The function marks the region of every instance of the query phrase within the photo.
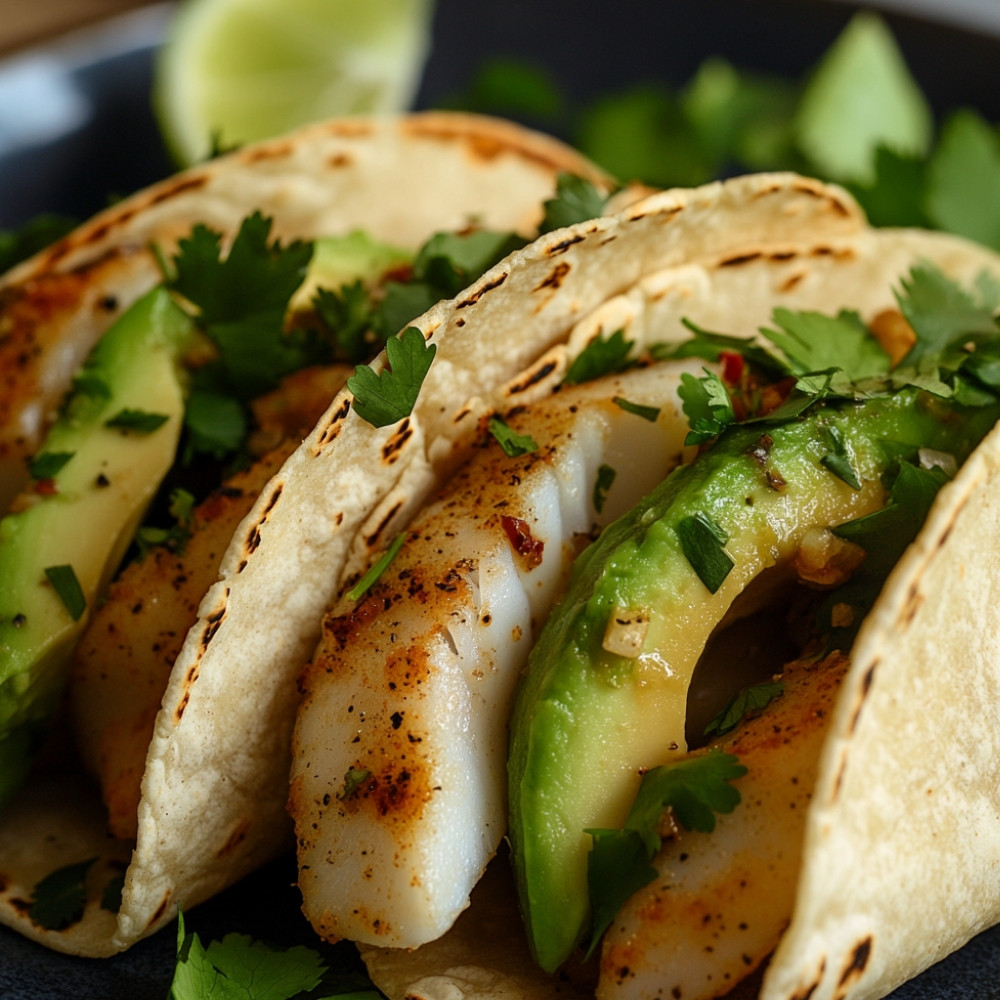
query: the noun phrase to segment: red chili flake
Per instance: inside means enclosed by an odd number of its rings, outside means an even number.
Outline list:
[[[544,546],[544,542],[534,539],[531,533],[530,525],[522,519],[505,515],[501,517],[501,524],[512,546],[517,553],[524,558],[529,569],[537,566],[541,563]]]
[[[50,496],[58,494],[58,487],[55,478],[45,478],[37,481],[35,485],[35,491],[38,495],[45,496]]]
[[[722,367],[722,378],[724,382],[730,385],[738,385],[741,380],[745,365],[744,357],[739,353],[727,351],[721,351],[719,357]]]

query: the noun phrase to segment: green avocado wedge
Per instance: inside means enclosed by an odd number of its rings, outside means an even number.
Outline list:
[[[784,408],[783,417],[730,424],[695,460],[673,472],[641,505],[607,528],[577,561],[567,594],[545,626],[533,650],[512,714],[509,765],[510,838],[522,912],[532,950],[542,968],[555,972],[588,933],[591,917],[588,865],[593,830],[623,828],[645,771],[680,760],[686,753],[687,698],[692,675],[709,638],[742,592],[764,572],[789,567],[811,537],[841,535],[844,544],[860,546],[876,580],[859,568],[841,589],[841,614],[828,635],[849,642],[853,631],[842,615],[856,628],[900,552],[916,535],[937,490],[948,478],[941,468],[959,465],[1000,417],[1000,402],[989,392],[968,407],[946,393],[934,394],[912,384]],[[880,552],[872,539],[884,540],[893,553]]]
[[[77,376],[72,393],[33,463],[34,489],[21,495],[0,523],[0,807],[22,783],[37,745],[58,705],[68,658],[94,604],[120,562],[150,501],[175,459],[184,410],[184,391],[181,360],[195,333],[190,319],[163,288],[157,288],[139,300],[104,335]]]

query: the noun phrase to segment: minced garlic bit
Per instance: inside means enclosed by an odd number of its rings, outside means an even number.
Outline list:
[[[835,535],[827,528],[814,527],[808,530],[800,543],[792,562],[793,568],[801,580],[824,588],[838,586],[846,581],[865,558],[865,551],[854,543]]]
[[[639,658],[650,624],[650,615],[647,609],[626,609],[616,608],[608,621],[602,645],[607,652],[630,659]]]

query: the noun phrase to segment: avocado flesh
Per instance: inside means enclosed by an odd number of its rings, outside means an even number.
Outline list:
[[[87,620],[87,610],[75,620],[44,572],[50,566],[71,566],[90,609],[119,564],[155,492],[174,461],[185,402],[179,362],[194,336],[190,320],[161,287],[139,300],[107,332],[92,353],[65,408],[47,436],[41,455],[73,454],[50,481],[54,488],[22,494],[0,524],[0,807],[18,787],[29,767],[33,749],[57,706],[70,653]],[[105,423],[126,409],[168,417],[160,427],[148,432],[111,428]]]
[[[553,972],[569,956],[589,922],[587,862],[591,841],[586,829],[622,827],[645,769],[672,761],[685,752],[685,716],[690,679],[711,634],[737,596],[764,570],[790,561],[809,529],[832,527],[883,508],[889,497],[883,481],[902,445],[914,455],[919,447],[952,453],[960,463],[1000,415],[996,406],[965,412],[913,389],[855,404],[814,408],[798,420],[773,426],[746,424],[732,429],[690,464],[674,472],[639,506],[609,527],[578,561],[565,599],[547,623],[532,653],[511,720],[510,777],[510,836],[522,911],[533,952],[542,968]],[[735,564],[714,595],[705,587],[680,547],[677,524],[694,515],[706,515],[729,535],[724,548]],[[625,658],[604,649],[609,619],[630,617],[638,610],[648,616],[649,624],[637,656]],[[839,434],[862,488],[855,490],[821,463],[830,451],[831,429]]]

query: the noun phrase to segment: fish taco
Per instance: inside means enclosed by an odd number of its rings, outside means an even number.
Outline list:
[[[340,522],[356,526],[380,498],[370,466],[327,481],[322,453],[336,433],[336,410],[310,432],[358,361],[367,360],[399,326],[538,233],[564,174],[600,200],[610,189],[606,175],[559,142],[498,120],[460,114],[430,113],[395,118],[334,120],[234,152],[124,199],[0,279],[0,511],[0,921],[55,949],[95,957],[118,952],[288,847],[290,830],[284,808],[296,674],[317,639],[320,613],[334,594],[345,546]],[[287,492],[275,474],[306,438]],[[48,906],[69,882],[73,906]],[[81,775],[78,759],[97,781],[99,795]],[[261,558],[278,572],[257,573]]]
[[[323,620],[321,641],[301,676],[290,795],[305,913],[323,938],[357,940],[374,981],[390,997],[717,997],[741,985],[768,998],[883,996],[1000,917],[992,872],[997,854],[995,597],[997,349],[1000,262],[994,253],[949,235],[871,228],[845,191],[790,174],[739,177],[693,190],[656,193],[615,213],[552,232],[503,260],[468,289],[420,317],[365,379],[355,379],[298,458],[335,436],[325,482],[391,455],[345,558],[340,593]],[[423,384],[406,414],[376,414],[371,395],[402,369],[403,345]]]

